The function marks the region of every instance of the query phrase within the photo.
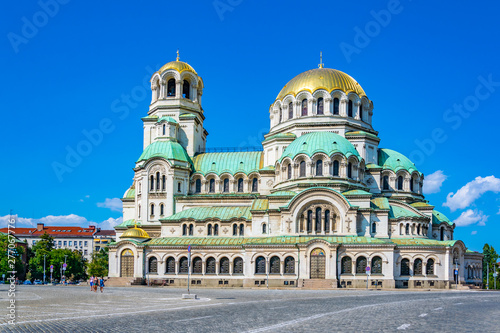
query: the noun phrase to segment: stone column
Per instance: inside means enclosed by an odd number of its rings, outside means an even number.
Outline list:
[[[197,85],[193,84],[192,86],[191,84],[191,88],[190,99],[195,102],[197,101]]]
[[[161,80],[160,83],[160,94],[159,98],[162,99],[164,99],[166,97],[167,81],[163,80]]]
[[[317,115],[317,99],[315,98],[311,99],[313,100],[308,100],[308,105],[310,105],[311,107],[308,106],[308,115]]]
[[[157,93],[157,89],[156,85],[152,84],[151,86],[152,94],[152,98],[151,103],[154,103],[157,99],[158,98]]]
[[[324,99],[324,114],[327,115],[332,115],[332,109],[331,111],[332,105],[332,98],[329,97],[329,98]]]
[[[176,92],[175,97],[179,99],[180,98],[182,97],[182,82],[181,80],[177,80],[175,81],[176,85]]]
[[[343,96],[340,100],[339,111],[340,116],[346,117],[347,115],[347,109],[348,99],[344,97]]]
[[[360,105],[361,105],[360,101],[357,101],[353,103],[354,105],[354,109],[355,113],[354,117],[356,120],[360,120]]]
[[[296,105],[294,112],[295,110],[295,118],[296,118],[300,117],[302,112],[301,103],[300,101],[295,101],[295,105]]]

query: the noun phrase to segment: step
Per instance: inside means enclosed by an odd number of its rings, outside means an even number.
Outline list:
[[[336,283],[334,280],[322,279],[304,279],[302,282],[302,288],[311,289],[332,289],[336,287]]]

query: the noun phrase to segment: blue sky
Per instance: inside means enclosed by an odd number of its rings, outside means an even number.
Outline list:
[[[119,221],[120,213],[116,201],[132,183],[134,162],[142,150],[142,116],[146,115],[150,99],[147,82],[153,72],[166,62],[174,60],[176,50],[180,49],[181,60],[190,63],[205,80],[203,100],[209,147],[258,145],[269,128],[268,108],[285,83],[301,72],[317,67],[321,50],[325,66],[347,72],[359,82],[375,105],[373,123],[382,140],[380,146],[396,150],[413,159],[428,180],[428,200],[457,224],[455,238],[464,240],[469,249],[480,250],[485,242],[499,246],[497,234],[500,230],[500,178],[497,140],[500,98],[500,65],[498,61],[500,31],[496,22],[499,4],[488,1],[477,1],[473,4],[452,1],[430,3],[417,1],[379,1],[336,2],[328,1],[288,2],[232,0],[183,2],[179,1],[123,1],[114,4],[94,1],[44,0],[40,2],[21,0],[3,4],[0,23],[1,71],[0,103],[2,110],[1,172],[4,176],[0,216],[6,216],[11,208],[22,223],[87,224],[92,221],[107,227]],[[96,137],[87,154],[58,176],[53,163],[65,164],[69,149],[74,149],[99,128],[107,130],[101,137]],[[112,112],[126,105],[127,114]]]

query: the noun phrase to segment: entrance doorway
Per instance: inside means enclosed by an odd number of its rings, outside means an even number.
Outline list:
[[[321,249],[317,248],[312,251],[310,257],[310,278],[313,279],[325,279],[325,267],[326,257],[324,251]]]
[[[134,259],[133,252],[128,249],[123,251],[121,255],[121,259],[120,276],[123,277],[133,277],[134,275]]]

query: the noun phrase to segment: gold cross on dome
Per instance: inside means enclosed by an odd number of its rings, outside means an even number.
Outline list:
[[[179,61],[179,57],[180,59],[179,54],[179,50],[177,50],[177,54],[176,61]]]
[[[320,52],[320,64],[318,66],[319,68],[323,68],[324,66],[323,62],[322,61],[322,52]]]

